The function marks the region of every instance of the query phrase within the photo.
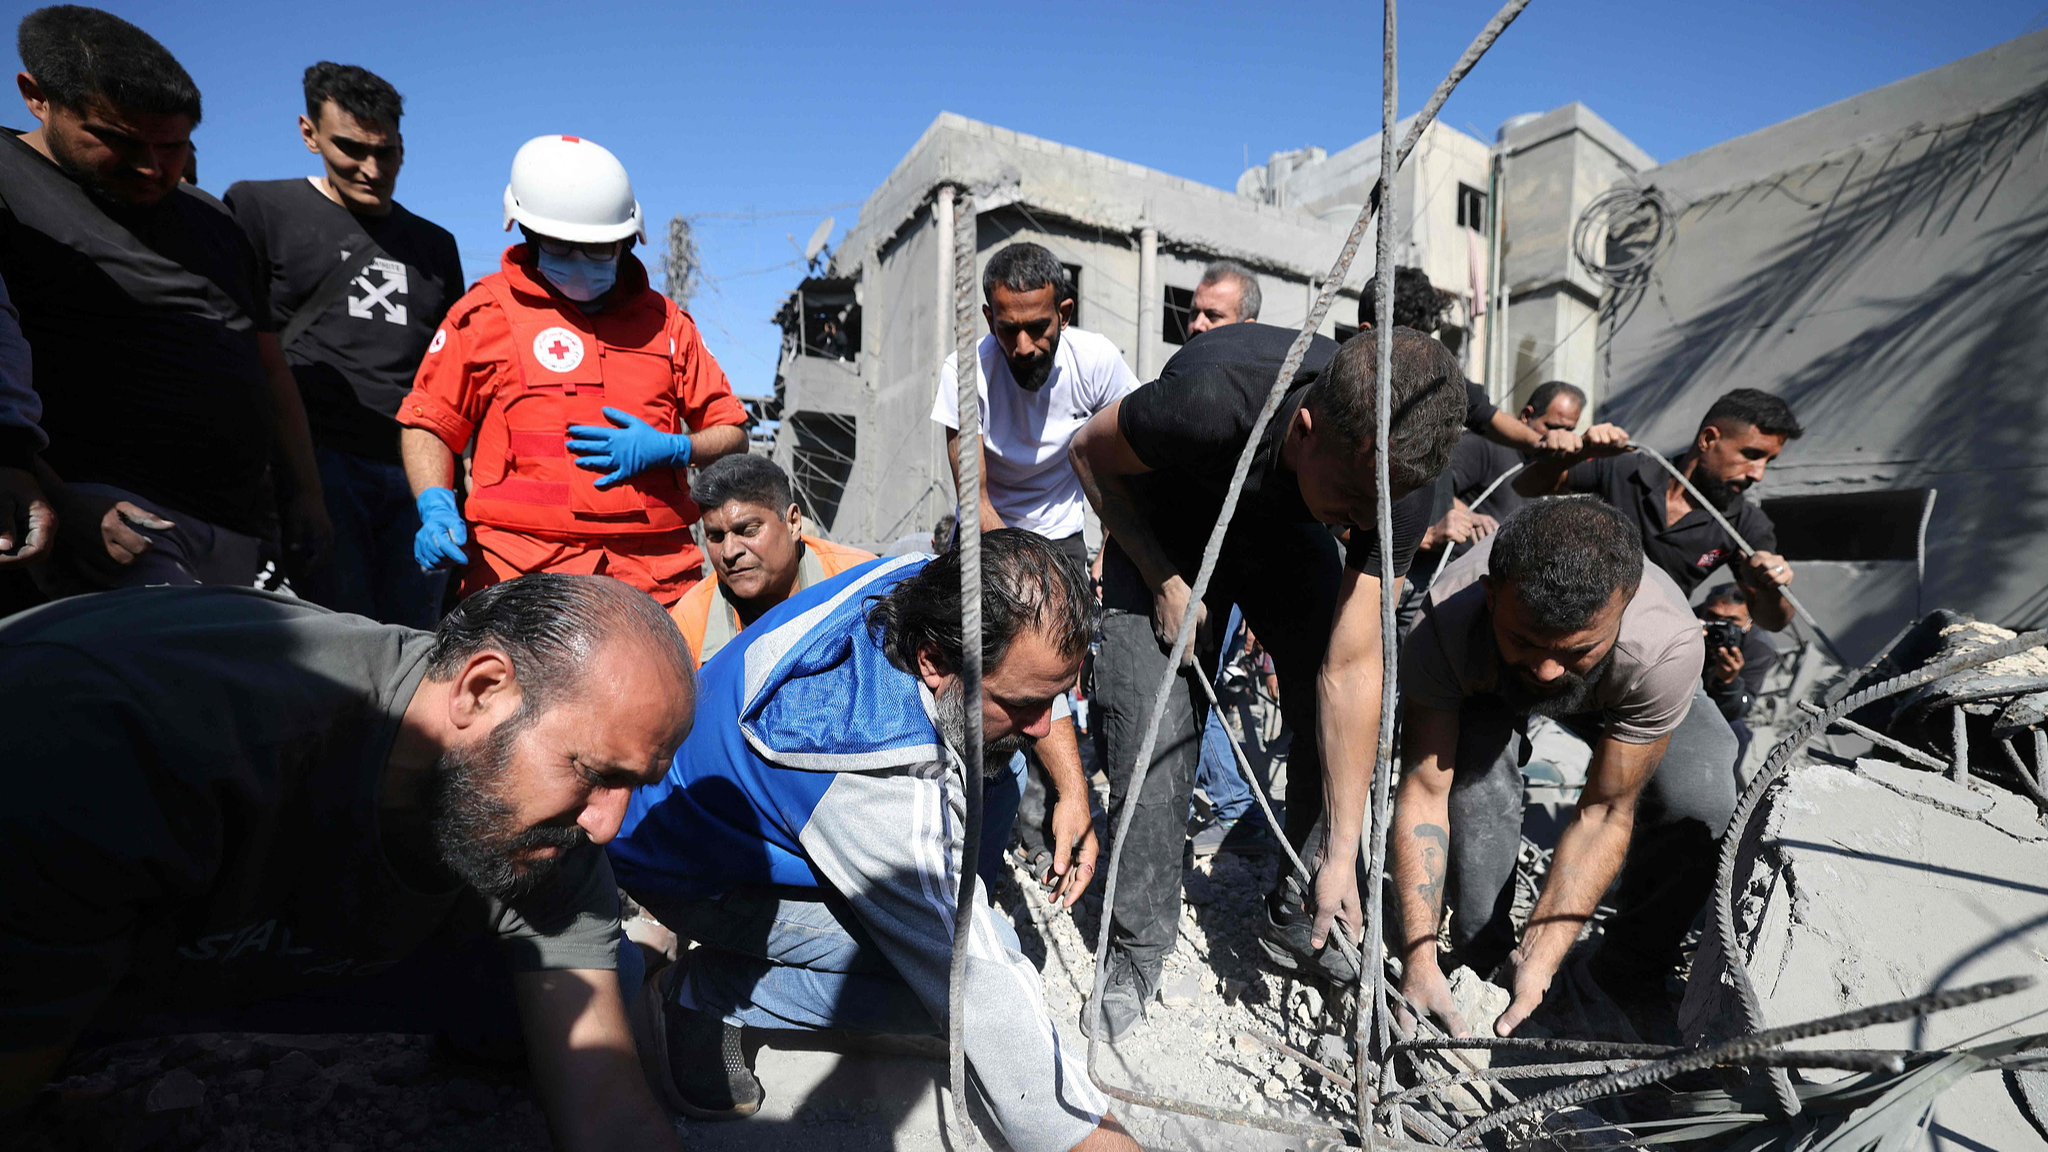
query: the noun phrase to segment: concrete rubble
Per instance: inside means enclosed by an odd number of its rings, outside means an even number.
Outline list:
[[[1964,783],[1886,760],[1862,757],[1851,768],[1816,762],[1794,768],[1758,814],[1736,878],[1737,935],[1764,1010],[1763,1026],[1780,1025],[1946,988],[2013,975],[2048,976],[2048,830],[2031,802],[1991,783]],[[1951,1046],[2040,1031],[2048,1008],[2048,982],[2013,996],[1912,1021],[1815,1039],[1793,1047],[1906,1049]],[[1986,1071],[1967,1078],[1938,1099],[1929,1125],[1903,1148],[2048,1148],[2003,1075]],[[1720,1039],[1736,1016],[1735,990],[1704,953],[1688,989],[1680,1020],[1689,1041]]]

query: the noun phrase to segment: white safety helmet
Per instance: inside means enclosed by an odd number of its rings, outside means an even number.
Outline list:
[[[518,222],[539,235],[574,243],[600,243],[635,236],[645,242],[642,213],[623,165],[610,151],[592,141],[571,135],[546,135],[527,141],[515,155],[503,200],[506,232]]]

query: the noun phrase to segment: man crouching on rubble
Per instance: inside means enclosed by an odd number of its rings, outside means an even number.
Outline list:
[[[146,588],[78,597],[0,621],[0,716],[8,803],[0,808],[0,1126],[84,1043],[191,1032],[440,1032],[475,1050],[515,1050],[522,1033],[537,1094],[562,1149],[682,1149],[640,1074],[620,988],[618,895],[601,845],[618,827],[631,787],[659,777],[691,721],[691,672],[679,635],[652,598],[608,577],[549,575],[506,581],[467,600],[431,635],[236,587]]]
[[[1735,737],[1700,689],[1703,644],[1699,627],[1675,583],[1645,559],[1636,528],[1615,508],[1590,499],[1553,499],[1525,506],[1437,580],[1403,655],[1404,771],[1396,801],[1391,848],[1406,996],[1462,1034],[1438,954],[1438,932],[1448,894],[1453,959],[1484,976],[1506,961],[1513,999],[1494,1031],[1507,1037],[1540,1006],[1556,972],[1619,872],[1623,879],[1590,973],[1650,1040],[1675,1039],[1665,977],[1675,972],[1682,938],[1707,896],[1715,868],[1714,845],[1735,808]],[[1526,720],[1549,715],[1593,746],[1592,761],[1575,816],[1564,829],[1527,929],[1517,946],[1510,916],[1524,803],[1520,766],[1527,758]]]
[[[625,890],[674,932],[699,944],[646,992],[660,1019],[649,1028],[652,1075],[676,1108],[698,1119],[736,1119],[758,1110],[764,1090],[744,1062],[742,1026],[944,1034],[964,810],[962,754],[982,755],[989,767],[983,851],[1000,853],[1017,805],[1008,759],[1025,741],[1046,735],[1053,701],[1074,680],[1088,642],[1090,594],[1083,574],[1059,547],[1028,531],[999,529],[982,537],[984,679],[978,703],[961,699],[960,551],[875,561],[806,589],[764,614],[702,667],[698,723],[663,781],[636,791],[611,856]],[[1005,920],[977,892],[966,981],[965,1056],[1008,1145],[1023,1152],[1134,1148],[1040,1000],[1039,979]],[[965,750],[968,706],[982,710],[985,748]]]

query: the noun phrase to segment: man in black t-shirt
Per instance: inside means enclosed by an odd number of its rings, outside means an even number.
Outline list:
[[[1504,445],[1468,429],[1457,444],[1446,476],[1453,496],[1452,509],[1429,528],[1417,553],[1417,579],[1409,587],[1424,586],[1442,559],[1442,549],[1448,545],[1460,556],[1476,540],[1490,534],[1508,515],[1528,501],[1514,490],[1511,483],[1494,486],[1494,482],[1530,459],[1529,452]],[[1519,414],[1519,422],[1540,438],[1552,432],[1573,433],[1583,413],[1586,399],[1583,390],[1562,381],[1548,381],[1536,388]],[[1487,500],[1478,509],[1472,506],[1484,494]]]
[[[200,94],[176,59],[142,30],[96,9],[65,6],[33,11],[19,26],[23,98],[41,127],[25,134],[0,131],[0,265],[33,353],[34,384],[43,404],[41,478],[59,517],[58,548],[36,579],[50,595],[137,584],[252,583],[257,573],[259,537],[268,534],[274,511],[266,474],[274,452],[279,462],[276,511],[287,552],[304,559],[322,552],[331,534],[301,405],[277,347],[249,246],[220,203],[180,179],[192,154],[191,133],[200,118]]]
[[[620,984],[639,982],[620,969],[618,895],[602,844],[618,833],[631,788],[661,778],[692,721],[692,678],[680,635],[652,599],[609,577],[545,575],[508,582],[470,599],[433,634],[376,623],[246,588],[133,589],[70,599],[0,620],[0,727],[10,739],[0,820],[0,1123],[31,1099],[79,1042],[193,1031],[437,1032],[524,1037],[537,1092],[564,1149],[681,1149],[639,1069]]]
[[[1398,328],[1394,335],[1389,469],[1394,491],[1393,540],[1378,538],[1373,451],[1376,338],[1364,332],[1342,346],[1318,337],[1259,443],[1204,606],[1211,627],[1219,626],[1234,602],[1275,661],[1283,706],[1293,729],[1286,834],[1319,864],[1313,899],[1291,875],[1268,901],[1270,952],[1279,964],[1308,964],[1323,947],[1333,916],[1358,929],[1357,860],[1376,741],[1381,685],[1380,584],[1382,550],[1390,551],[1396,578],[1405,573],[1429,517],[1431,485],[1446,463],[1466,408],[1463,377],[1452,355],[1433,339]],[[1120,863],[1109,986],[1083,1019],[1092,1030],[1099,1009],[1109,1039],[1124,1033],[1141,1018],[1177,932],[1182,842],[1199,748],[1201,706],[1185,676],[1175,687],[1142,795],[1127,793],[1145,720],[1236,463],[1296,333],[1251,322],[1216,328],[1190,341],[1156,379],[1095,416],[1076,437],[1072,452],[1083,486],[1105,525],[1102,643],[1092,706],[1112,783],[1112,828],[1128,803],[1138,805]],[[1215,667],[1218,637],[1204,633],[1194,655],[1200,667]],[[1312,845],[1326,791],[1333,802],[1320,848]],[[1329,528],[1353,529],[1344,558]]]
[[[404,153],[399,127],[403,99],[389,83],[363,68],[321,61],[305,70],[305,112],[297,122],[307,149],[320,157],[325,171],[320,177],[236,183],[225,199],[248,236],[267,286],[270,310],[280,325],[297,327],[285,354],[303,396],[336,540],[327,560],[295,575],[294,588],[317,604],[390,622],[425,628],[438,616],[447,573],[421,571],[411,551],[421,523],[399,457],[399,426],[393,418],[447,309],[464,290],[456,242],[447,230],[414,215],[392,198]],[[322,288],[366,250],[372,257],[339,293]]]
[[[1779,554],[1772,520],[1744,494],[1763,478],[1767,467],[1803,429],[1784,399],[1755,389],[1734,389],[1717,399],[1702,419],[1691,447],[1672,462],[1757,552],[1743,561],[1737,544],[1657,461],[1641,454],[1622,455],[1630,450],[1628,432],[1611,424],[1596,425],[1585,434],[1583,444],[1536,461],[1512,482],[1524,498],[1563,492],[1594,493],[1636,519],[1648,559],[1666,572],[1689,595],[1725,563],[1744,590],[1755,622],[1770,632],[1789,626],[1793,609],[1779,589],[1793,581],[1793,570]]]

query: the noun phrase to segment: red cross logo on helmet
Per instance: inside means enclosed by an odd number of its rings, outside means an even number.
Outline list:
[[[536,336],[532,346],[534,358],[545,368],[553,372],[564,373],[574,370],[584,357],[584,345],[581,337],[573,331],[560,327],[550,327]]]

